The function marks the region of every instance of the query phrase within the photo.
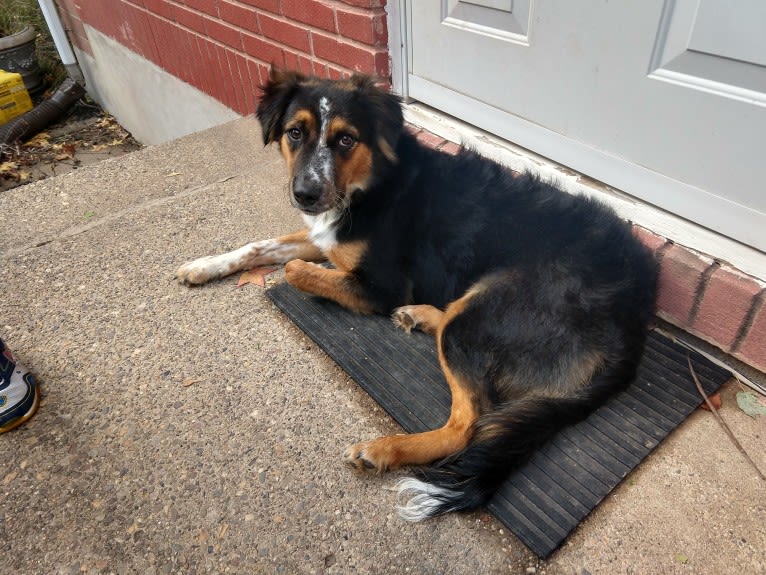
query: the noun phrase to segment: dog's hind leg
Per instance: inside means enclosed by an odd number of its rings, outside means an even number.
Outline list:
[[[451,391],[451,411],[448,421],[439,429],[416,434],[387,436],[354,445],[346,450],[345,461],[356,469],[383,471],[405,465],[423,465],[455,453],[466,447],[472,436],[474,423],[479,416],[479,403],[475,391],[476,387],[467,377],[453,370],[448,363],[443,352],[442,333],[451,320],[461,313],[472,293],[452,303],[444,313],[431,306],[408,306],[399,309],[407,322],[412,321],[418,328],[435,331],[440,364]]]
[[[463,381],[450,372],[445,372],[452,394],[451,414],[446,424],[438,429],[422,433],[387,436],[353,445],[346,450],[344,458],[347,463],[359,470],[369,470],[384,471],[406,465],[424,465],[460,451],[469,443],[474,423],[478,417],[478,408],[469,390],[470,386],[466,386]]]
[[[177,271],[175,277],[181,283],[192,285],[200,284],[238,272],[261,266],[282,265],[294,259],[300,259],[308,261],[325,261],[325,257],[318,247],[308,240],[308,230],[302,230],[297,232],[275,238],[250,243],[236,250],[219,255],[200,258],[183,264]]]

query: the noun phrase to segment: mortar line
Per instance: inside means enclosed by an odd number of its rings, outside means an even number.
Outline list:
[[[766,289],[763,289],[752,298],[750,307],[738,330],[737,334],[730,350],[731,353],[737,353],[749,334],[752,325],[756,317],[764,305],[766,305]]]

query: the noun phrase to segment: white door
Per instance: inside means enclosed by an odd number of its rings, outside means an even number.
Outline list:
[[[407,2],[408,95],[653,204],[762,251],[766,251],[766,65],[766,0],[576,0],[414,0]]]

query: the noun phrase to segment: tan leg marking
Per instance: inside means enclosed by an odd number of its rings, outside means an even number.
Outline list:
[[[328,260],[338,269],[342,271],[351,271],[358,266],[367,249],[367,242],[363,241],[341,242],[328,250]]]
[[[352,274],[344,271],[325,268],[296,258],[285,265],[285,276],[288,283],[301,290],[331,300],[352,311],[359,313],[372,313],[374,310],[355,286],[355,281]]]
[[[472,391],[472,384],[451,370],[443,354],[441,342],[442,333],[449,321],[464,310],[467,300],[473,295],[470,293],[462,298],[451,303],[444,313],[431,306],[409,306],[416,308],[415,315],[422,314],[426,322],[441,319],[436,330],[437,347],[440,365],[450,388],[451,396],[451,414],[445,425],[439,429],[417,434],[386,436],[351,446],[346,450],[344,458],[347,463],[358,470],[375,470],[379,472],[405,465],[421,465],[429,463],[457,452],[464,448],[470,440],[473,432],[473,426],[479,415],[479,408]]]

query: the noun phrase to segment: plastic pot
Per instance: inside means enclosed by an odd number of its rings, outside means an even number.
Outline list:
[[[20,31],[11,35],[0,37],[0,69],[7,71],[20,73],[24,81],[25,87],[33,99],[39,97],[45,88],[38,62],[36,51],[36,44],[37,32],[30,26],[26,26]]]

